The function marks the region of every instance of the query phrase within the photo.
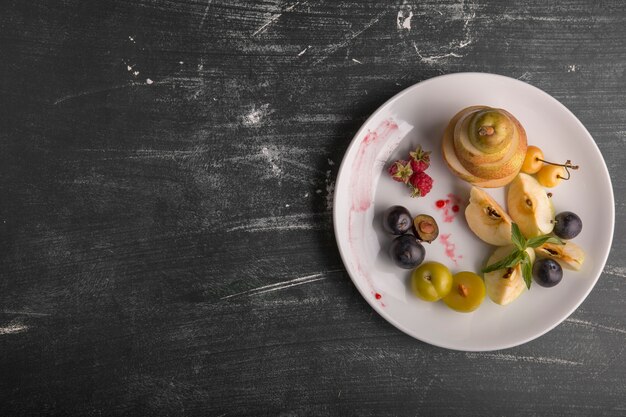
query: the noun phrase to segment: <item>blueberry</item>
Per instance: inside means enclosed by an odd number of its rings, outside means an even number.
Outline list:
[[[580,233],[582,229],[582,222],[579,216],[574,213],[567,211],[560,213],[555,217],[555,221],[554,234],[559,237],[563,239],[572,239]]]
[[[401,235],[409,231],[413,223],[412,217],[409,211],[405,207],[399,206],[391,206],[383,213],[383,227],[386,232],[397,235]]]
[[[389,250],[389,254],[396,266],[406,269],[413,269],[423,262],[425,255],[425,249],[415,236],[409,234],[405,234],[394,239],[391,244]]]
[[[533,273],[536,283],[544,287],[552,287],[556,285],[561,281],[563,274],[563,270],[559,263],[551,259],[545,258],[536,261],[533,266]]]

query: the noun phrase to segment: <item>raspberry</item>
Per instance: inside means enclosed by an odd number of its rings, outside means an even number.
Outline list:
[[[429,167],[430,163],[430,152],[423,151],[420,144],[418,145],[415,151],[409,153],[411,165],[413,172],[423,172]]]
[[[432,188],[433,183],[433,179],[429,175],[424,172],[417,172],[410,177],[409,184],[412,190],[412,197],[423,197],[427,195]]]
[[[388,169],[388,173],[391,175],[394,180],[400,182],[407,184],[410,178],[413,173],[413,171],[409,162],[402,160],[398,160],[393,163]]]
[[[421,172],[425,171],[429,166],[429,163],[426,162],[422,160],[418,161],[414,159],[411,159],[410,162],[411,167],[414,173]]]

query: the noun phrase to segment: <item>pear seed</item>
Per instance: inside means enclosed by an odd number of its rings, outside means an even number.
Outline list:
[[[494,209],[490,206],[489,205],[486,209],[488,215],[491,217],[498,219],[502,218],[501,217],[495,209]]]

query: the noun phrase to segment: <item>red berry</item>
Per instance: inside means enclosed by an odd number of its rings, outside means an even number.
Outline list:
[[[418,161],[414,159],[410,160],[411,167],[414,173],[421,172],[425,171],[429,166],[429,163],[426,162],[422,160]]]
[[[419,172],[413,174],[410,179],[409,183],[413,191],[412,193],[412,197],[422,196],[422,197],[428,194],[432,188],[433,183],[433,179],[429,175],[424,172]]]
[[[410,158],[411,166],[414,172],[423,172],[429,167],[430,163],[430,152],[426,152],[422,150],[421,145],[418,145],[415,151],[409,153]]]
[[[402,182],[406,184],[409,180],[413,172],[413,171],[409,162],[402,160],[397,160],[388,168],[388,172],[395,181]]]

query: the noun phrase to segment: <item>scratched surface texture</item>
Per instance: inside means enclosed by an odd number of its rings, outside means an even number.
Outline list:
[[[626,156],[626,4],[621,1],[384,1],[108,0],[26,2],[7,0],[0,14],[0,274],[0,415],[300,416],[483,415],[626,416],[626,181],[622,172]],[[343,268],[333,235],[331,215],[334,180],[343,154],[356,130],[380,104],[407,86],[441,74],[461,71],[493,72],[524,80],[554,95],[579,117],[595,138],[613,175],[617,217],[615,240],[608,263],[594,291],[571,317],[544,337],[507,351],[469,354],[435,348],[408,337],[383,320],[361,298]]]

